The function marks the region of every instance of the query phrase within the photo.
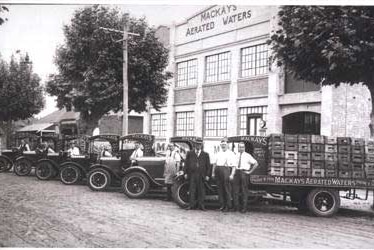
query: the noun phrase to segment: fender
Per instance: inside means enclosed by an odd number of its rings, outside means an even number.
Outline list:
[[[25,156],[21,156],[17,158],[16,158],[14,162],[16,163],[18,161],[24,159],[29,162],[32,166],[35,165],[33,161],[32,161],[26,157]]]
[[[185,174],[183,170],[177,172],[175,177],[175,181],[180,182],[185,181],[184,174]]]
[[[56,169],[54,170],[58,170],[58,165],[53,161],[49,159],[41,159],[37,161],[36,164],[37,165],[44,162],[48,162],[52,164],[52,166]]]
[[[106,170],[107,171],[113,176],[119,179],[121,179],[121,176],[118,175],[113,172],[108,166],[100,164],[94,164],[93,166],[92,164],[88,170],[89,171],[91,171],[95,169],[101,168]]]
[[[67,165],[73,165],[77,167],[84,175],[85,173],[86,175],[87,171],[85,171],[84,167],[77,163],[72,161],[66,161],[59,165],[59,168],[62,169],[62,167],[66,166]]]
[[[140,172],[146,175],[151,182],[155,185],[161,187],[165,185],[159,183],[155,181],[143,167],[139,166],[132,166],[128,168],[124,171],[124,175],[134,172]]]
[[[12,165],[15,163],[10,159],[10,158],[5,155],[0,155],[0,158],[2,158],[6,160],[6,161]]]

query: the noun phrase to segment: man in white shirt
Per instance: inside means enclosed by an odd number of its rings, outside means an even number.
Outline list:
[[[80,155],[80,152],[78,147],[77,147],[75,142],[71,143],[71,146],[68,150],[69,155],[71,156],[75,156]]]
[[[139,142],[135,142],[135,149],[132,154],[131,153],[130,159],[132,163],[135,163],[136,159],[136,158],[141,157],[143,157],[143,152],[141,148],[141,144]]]
[[[233,191],[234,211],[239,210],[239,193],[241,193],[241,199],[242,207],[241,212],[244,213],[247,211],[248,195],[249,191],[248,189],[249,179],[249,175],[258,167],[258,163],[249,153],[245,152],[245,146],[244,142],[240,142],[238,146],[238,154],[236,155],[237,159],[236,167],[234,167],[232,172],[230,176],[230,180],[233,180]]]
[[[227,139],[223,139],[220,144],[222,151],[218,152],[216,156],[215,162],[213,164],[212,178],[215,178],[217,183],[218,189],[219,201],[221,206],[220,209],[221,211],[226,212],[232,207],[232,196],[231,185],[229,177],[233,168],[235,165],[235,155],[232,151],[228,150]]]

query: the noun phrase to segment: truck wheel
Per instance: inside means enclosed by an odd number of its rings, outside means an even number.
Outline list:
[[[189,204],[189,183],[186,181],[180,181],[182,182],[177,182],[173,184],[172,189],[173,198],[176,203],[182,208],[186,208]]]
[[[11,169],[12,165],[6,158],[0,156],[0,173],[8,171]]]
[[[338,191],[326,189],[314,189],[309,192],[309,193],[307,197],[306,202],[308,208],[311,213],[317,216],[324,217],[329,217],[335,214],[338,210],[340,206],[340,199]]]
[[[131,198],[140,198],[147,194],[150,185],[147,176],[142,173],[138,172],[133,172],[128,174],[123,178],[121,187],[126,196],[127,196]]]
[[[91,190],[96,191],[102,191],[106,189],[110,184],[111,182],[111,176],[109,172],[103,169],[92,169],[88,174],[88,184]]]
[[[51,178],[54,174],[55,170],[54,171],[54,166],[49,162],[41,162],[39,163],[38,163],[35,169],[35,173],[36,177],[40,180],[47,180]]]
[[[81,172],[79,168],[74,165],[67,165],[63,167],[60,172],[60,179],[62,182],[63,183],[67,185],[71,185],[75,184],[80,180],[81,176]]]
[[[25,159],[20,159],[15,162],[14,171],[16,175],[21,176],[25,176],[30,174],[32,169],[32,165],[31,162]]]

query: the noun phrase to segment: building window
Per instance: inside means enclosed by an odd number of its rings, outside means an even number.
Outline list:
[[[222,137],[227,135],[227,109],[219,109],[215,110],[206,110],[204,113],[204,136],[211,137]]]
[[[176,136],[193,136],[194,134],[194,112],[177,112],[176,115]]]
[[[292,113],[283,117],[282,120],[283,126],[282,131],[283,133],[292,134],[309,134],[320,135],[321,119],[321,115],[317,113],[311,112],[295,112],[297,113]]]
[[[268,49],[266,44],[262,44],[254,46],[253,46],[241,49],[241,77],[247,77],[265,74],[268,72]]]
[[[165,136],[166,134],[166,115],[165,113],[161,113],[159,114],[152,114],[151,117],[151,134],[157,136]]]
[[[179,87],[192,86],[197,84],[197,74],[198,76],[197,67],[197,59],[193,59],[193,60],[184,61],[184,62],[177,63],[177,78],[176,87]]]
[[[229,52],[225,52],[223,53],[222,53],[206,57],[206,73],[205,71],[206,78],[206,82],[210,83],[211,82],[216,82],[221,81],[230,80],[231,58],[231,53]]]
[[[260,124],[261,120],[262,120],[266,121],[267,111],[267,107],[265,106],[257,106],[253,107],[246,107],[240,108],[239,113],[240,131],[240,135],[252,135],[250,136],[260,135]]]

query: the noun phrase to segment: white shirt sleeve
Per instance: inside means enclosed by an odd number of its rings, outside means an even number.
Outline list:
[[[139,148],[137,153],[137,157],[143,157],[143,151]]]

